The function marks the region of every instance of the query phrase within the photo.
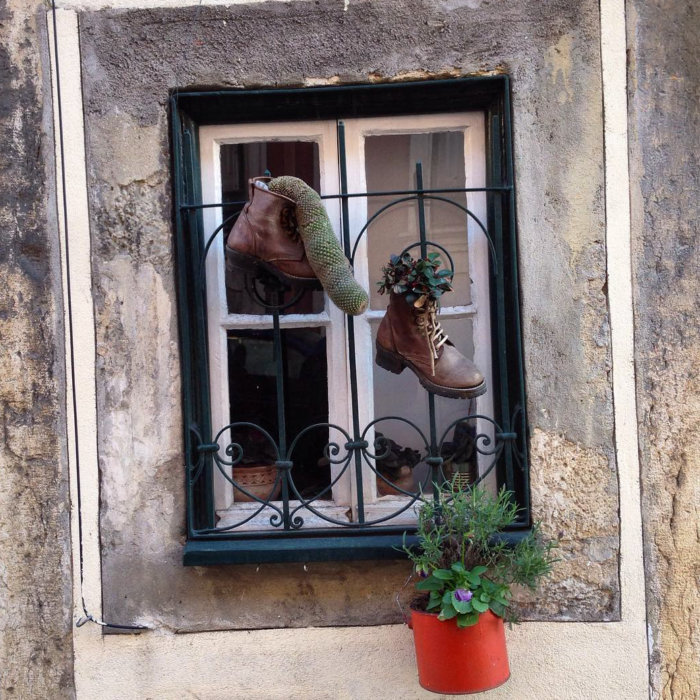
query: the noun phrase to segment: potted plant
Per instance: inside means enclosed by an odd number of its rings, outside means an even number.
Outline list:
[[[504,620],[516,621],[510,606],[512,585],[520,585],[534,589],[540,580],[550,572],[554,559],[551,551],[556,545],[543,539],[536,523],[528,535],[511,546],[503,536],[504,530],[516,520],[518,509],[509,491],[501,490],[496,496],[481,488],[462,488],[454,484],[445,491],[441,501],[423,504],[418,517],[418,547],[414,549],[404,546],[419,579],[416,585],[419,594],[412,604],[410,625],[413,629],[420,683],[426,689],[440,693],[468,693],[488,690],[504,683],[510,674],[505,643]]]
[[[392,255],[388,265],[382,268],[383,276],[378,283],[378,293],[389,294],[389,304],[377,330],[375,343],[377,366],[398,375],[407,367],[416,375],[421,385],[431,393],[450,398],[471,399],[486,393],[486,382],[482,372],[454,346],[438,320],[439,303],[443,294],[452,290],[453,269],[441,269],[440,253],[432,252],[415,260],[407,251],[399,256]]]
[[[401,256],[391,255],[389,264],[383,268],[383,279],[377,283],[379,294],[388,294],[393,293],[404,296],[406,302],[412,304],[424,297],[437,301],[446,292],[452,291],[451,281],[454,273],[448,269],[440,269],[441,263],[440,254],[436,252],[429,252],[425,258],[414,259],[408,252],[404,252]]]

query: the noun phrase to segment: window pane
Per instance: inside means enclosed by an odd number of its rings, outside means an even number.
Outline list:
[[[221,166],[222,202],[238,202],[239,204],[223,207],[224,220],[239,210],[248,197],[248,179],[264,175],[268,170],[273,176],[290,175],[301,178],[316,190],[320,191],[319,152],[318,143],[297,141],[283,142],[274,141],[221,145]],[[227,290],[228,313],[249,314],[266,314],[264,306],[258,298],[259,293],[264,301],[272,302],[258,285],[258,295],[252,290],[251,281],[242,273],[234,277]],[[295,313],[320,313],[324,307],[323,291],[306,291],[298,301],[280,313],[286,314]],[[285,293],[282,303],[290,302],[295,294]],[[228,223],[224,228],[226,235],[231,227]]]
[[[375,417],[397,416],[407,419],[420,429],[427,439],[429,433],[428,392],[421,386],[415,374],[407,368],[398,376],[380,368],[375,364],[373,393]],[[474,477],[479,466],[482,470],[488,466],[485,458],[480,458],[478,466],[475,454],[465,454],[465,450],[460,450],[474,435],[475,420],[458,427],[449,428],[453,422],[478,412],[478,399],[461,400],[436,396],[435,401],[437,435],[439,440],[447,430],[442,455],[450,469],[455,464],[454,470],[468,473]],[[398,444],[397,449],[408,448],[418,450],[424,455],[425,449],[421,438],[415,429],[401,421],[380,421],[375,429]],[[439,321],[459,351],[471,360],[474,355],[472,319],[451,319],[442,317]],[[429,468],[422,462],[414,470],[414,483],[418,484],[426,480]],[[380,321],[374,320],[372,324],[373,347]],[[484,431],[484,426],[480,426],[480,431]],[[457,459],[449,459],[456,454]]]
[[[230,330],[227,335],[228,339],[230,414],[231,422],[249,422],[260,426],[278,443],[278,429],[276,375],[278,366],[274,354],[273,330]],[[296,436],[308,426],[328,421],[326,348],[325,329],[321,328],[282,329],[282,354],[280,368],[284,381],[286,438],[288,447]],[[330,470],[324,454],[324,448],[328,442],[328,429],[324,427],[311,431],[299,441],[292,456],[293,463],[292,477],[299,492],[306,498],[313,496],[330,483]],[[238,428],[231,437],[243,447],[243,460],[249,464],[274,459],[274,451],[270,453],[269,443],[258,429]]]
[[[460,131],[446,132],[367,136],[365,140],[366,178],[368,191],[404,191],[416,188],[416,161],[422,162],[424,189],[465,188],[464,134]],[[381,214],[370,226],[367,233],[371,295],[371,308],[385,309],[389,299],[376,293],[376,283],[381,277],[381,270],[392,254],[398,254],[405,248],[419,241],[418,208],[415,200],[395,205]],[[425,203],[427,238],[445,247],[453,258],[456,270],[453,285],[455,291],[444,298],[445,307],[470,304],[470,286],[467,241],[467,216],[462,210],[446,202],[427,199]],[[398,197],[368,197],[368,218]],[[467,206],[467,196],[463,193],[439,194],[463,206]],[[415,247],[411,252],[416,258],[421,252]],[[443,262],[447,267],[448,259],[443,255]]]

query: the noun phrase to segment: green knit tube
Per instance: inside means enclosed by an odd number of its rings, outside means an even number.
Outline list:
[[[300,236],[303,242],[309,263],[331,300],[344,312],[350,315],[357,315],[366,311],[369,301],[367,292],[354,280],[351,267],[333,232],[327,213],[318,194],[301,179],[290,176],[282,176],[269,181],[268,186],[271,191],[285,196],[296,202],[296,217]]]

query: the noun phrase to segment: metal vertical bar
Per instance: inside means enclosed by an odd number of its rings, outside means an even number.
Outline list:
[[[184,214],[181,208],[183,203],[182,164],[182,143],[181,122],[176,100],[172,98],[171,103],[173,158],[175,176],[174,181],[174,200],[176,215],[175,219],[177,279],[180,343],[182,350],[182,363],[183,367],[182,382],[183,411],[186,428],[184,432],[185,464],[186,521],[188,537],[192,536],[195,526],[194,522],[193,493],[191,474],[193,466],[192,459],[193,455],[192,438],[189,427],[193,420],[192,409],[192,372],[190,352],[191,348],[187,285],[186,284],[187,276],[185,272],[187,257],[185,249]]]
[[[438,453],[435,402],[435,395],[428,391],[429,432],[430,440],[430,458],[431,476],[435,497],[439,499],[439,472],[440,462]],[[425,211],[423,171],[422,162],[416,161],[416,183],[418,210],[419,235],[421,254],[422,259],[427,257],[427,232]]]
[[[512,317],[515,339],[515,348],[514,352],[517,361],[518,383],[518,402],[521,408],[518,445],[525,446],[521,456],[523,481],[522,501],[521,505],[526,513],[530,513],[530,498],[529,475],[527,447],[528,442],[527,429],[527,408],[525,400],[525,386],[520,313],[519,292],[518,251],[516,229],[516,211],[515,186],[513,165],[510,84],[509,77],[505,77],[504,103],[504,135],[506,162],[506,183],[509,187],[508,204],[509,243],[511,272],[511,289]]]
[[[192,215],[192,211],[188,210],[188,226],[191,263],[194,270],[195,283],[192,289],[192,301],[195,311],[195,339],[206,348],[207,328],[207,311],[206,296],[200,275],[203,268],[201,261],[204,244],[201,226],[201,210]],[[198,376],[196,380],[198,402],[196,412],[202,433],[209,441],[211,434],[211,423],[209,385],[209,369],[208,362],[197,364]],[[201,504],[205,521],[205,527],[210,528],[215,527],[215,507],[213,495],[213,454],[204,453],[205,465],[202,473]],[[196,140],[190,128],[184,128],[183,138],[188,158],[186,166],[188,199],[194,200],[196,188],[199,181],[196,154]]]
[[[424,258],[427,256],[427,244],[425,210],[423,174],[422,161],[416,161],[416,186],[418,207],[419,227],[419,234],[421,253],[421,257]]]
[[[496,294],[497,344],[495,356],[498,371],[500,407],[499,423],[504,433],[511,433],[511,415],[507,358],[507,342],[504,255],[503,219],[504,197],[500,192],[493,195],[496,199],[494,210],[494,243],[496,251],[498,273],[495,277]],[[492,136],[492,167],[491,180],[500,184],[503,180],[501,141],[502,126],[499,115],[493,115],[491,124]],[[505,477],[507,490],[514,490],[512,441],[507,440],[504,445]]]
[[[345,254],[349,260],[351,253],[351,245],[349,223],[349,208],[347,176],[347,165],[345,139],[345,125],[341,119],[337,124],[338,145],[340,164],[340,177],[343,245]],[[356,353],[354,327],[354,319],[351,315],[347,315],[348,358],[349,364],[353,438],[353,442],[358,443],[361,439],[359,419],[359,407],[357,383]],[[365,522],[362,470],[362,460],[360,450],[355,446],[354,451],[355,472],[357,495],[357,504],[358,522],[361,524]]]
[[[278,442],[279,454],[283,461],[287,459],[286,433],[285,400],[283,353],[279,315],[279,308],[281,304],[282,295],[280,291],[276,290],[273,295],[275,301],[272,313],[273,317],[273,331],[276,377],[277,418],[278,422]],[[284,468],[281,481],[283,508],[283,525],[285,530],[290,529],[289,488],[288,482],[289,472],[288,468]]]

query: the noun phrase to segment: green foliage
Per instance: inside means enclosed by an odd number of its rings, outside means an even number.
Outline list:
[[[515,616],[509,609],[512,585],[523,585],[535,590],[539,581],[550,573],[554,559],[552,552],[556,543],[544,541],[536,524],[528,536],[511,546],[499,537],[516,519],[519,510],[510,493],[503,488],[496,497],[479,488],[462,489],[454,484],[440,503],[428,502],[420,509],[418,526],[419,550],[404,548],[414,565],[416,574],[421,577],[416,586],[417,590],[428,594],[424,609],[439,613],[439,620],[455,619],[459,627],[475,625],[480,613],[490,610],[495,614],[513,621]]]
[[[388,266],[383,267],[383,278],[378,284],[380,294],[393,292],[397,294],[404,295],[407,302],[412,304],[424,296],[437,301],[443,293],[452,290],[451,280],[453,275],[453,271],[446,269],[440,270],[441,262],[439,253],[435,252],[428,253],[427,257],[415,259],[407,252],[400,256],[392,255]]]

